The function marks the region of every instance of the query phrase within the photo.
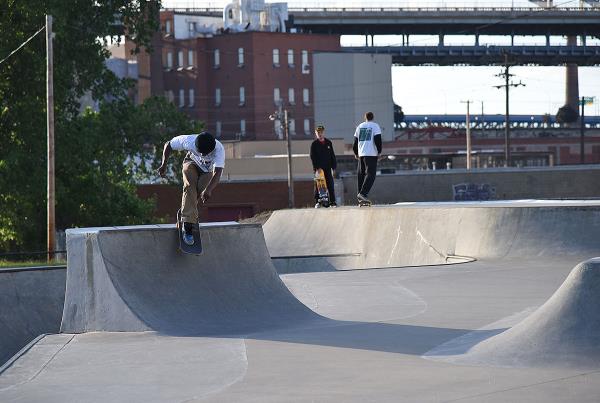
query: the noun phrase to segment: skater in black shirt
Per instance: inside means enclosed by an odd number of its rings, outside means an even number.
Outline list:
[[[320,168],[323,169],[329,195],[329,206],[337,206],[335,196],[333,176],[334,176],[337,165],[336,157],[333,148],[332,142],[328,139],[324,137],[324,126],[318,125],[315,130],[315,134],[316,138],[311,145],[310,154],[314,173]],[[320,207],[318,200],[318,192],[315,185],[315,199],[316,203],[315,207]]]

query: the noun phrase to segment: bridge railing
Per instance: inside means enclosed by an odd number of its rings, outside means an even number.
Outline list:
[[[449,11],[464,12],[468,11],[475,12],[543,12],[547,13],[551,12],[576,11],[574,12],[589,11],[600,11],[598,8],[595,9],[587,7],[564,7],[547,9],[536,7],[304,7],[296,8],[288,8],[288,13],[301,12],[329,12],[333,13],[346,12],[442,12]]]
[[[449,11],[458,12],[536,12],[544,13],[561,12],[586,12],[595,11],[600,13],[600,8],[584,7],[555,7],[548,9],[537,7],[292,7],[288,8],[288,13],[311,12],[322,12],[341,13],[346,12],[350,13],[363,12],[445,12]],[[177,7],[167,7],[163,9],[179,12],[192,12],[212,14],[222,14],[224,8],[206,7],[199,7],[192,5],[188,7],[180,5]]]

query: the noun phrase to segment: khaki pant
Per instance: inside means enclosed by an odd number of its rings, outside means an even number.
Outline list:
[[[186,222],[195,223],[199,222],[198,201],[202,190],[205,188],[209,181],[211,176],[209,173],[201,171],[196,164],[190,161],[185,161],[183,165],[183,189],[181,209],[181,213],[182,221]]]

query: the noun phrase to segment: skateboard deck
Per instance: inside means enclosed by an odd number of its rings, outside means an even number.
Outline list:
[[[182,252],[189,254],[199,255],[203,252],[200,232],[199,223],[195,223],[192,230],[194,239],[194,244],[190,245],[186,244],[183,239],[182,228],[183,224],[181,220],[181,210],[178,210],[177,215],[177,229],[179,241],[179,247]]]
[[[315,184],[317,188],[318,196],[318,201],[321,206],[326,207],[330,206],[329,194],[327,186],[323,169],[319,168],[315,174]]]
[[[370,200],[366,201],[365,200],[357,199],[359,208],[360,207],[371,207],[372,203]]]

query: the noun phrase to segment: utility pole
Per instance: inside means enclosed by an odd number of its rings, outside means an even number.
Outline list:
[[[579,102],[581,106],[581,113],[580,120],[581,118],[580,131],[580,163],[583,164],[585,163],[585,149],[584,145],[585,137],[584,139],[585,125],[585,107],[586,103],[593,104],[595,97],[586,97],[582,96]]]
[[[511,167],[510,135],[510,124],[509,101],[509,91],[510,87],[514,87],[525,86],[522,82],[516,83],[510,82],[510,78],[515,75],[509,73],[509,69],[510,65],[508,62],[508,56],[509,55],[505,54],[505,68],[504,72],[496,75],[498,77],[505,78],[505,84],[501,85],[493,86],[498,89],[503,88],[505,89],[505,167]]]
[[[484,108],[484,101],[481,101],[481,136],[485,138],[485,125]]]
[[[54,138],[54,108],[53,85],[53,37],[52,24],[53,20],[51,15],[46,15],[46,31],[47,53],[47,247],[48,253],[47,257],[48,261],[54,260],[55,242],[55,233],[56,229],[55,220],[55,161]]]
[[[466,146],[467,144],[466,154],[467,170],[471,170],[471,152],[472,154],[471,146],[471,142],[470,119],[470,103],[473,101],[468,100],[466,101],[461,101],[461,103],[466,103],[467,107],[466,122]]]
[[[580,129],[580,164],[584,164],[585,162],[585,151],[584,142],[585,120],[585,104],[586,98],[582,96],[580,101],[581,105],[581,113],[580,120],[581,118]]]
[[[278,108],[274,113],[269,116],[269,119],[273,121],[279,121],[283,128],[283,129],[287,144],[288,180],[288,204],[289,208],[294,208],[295,205],[294,200],[294,196],[292,162],[292,155],[291,138],[289,132],[288,109],[283,110],[282,103],[283,102],[279,101]]]

